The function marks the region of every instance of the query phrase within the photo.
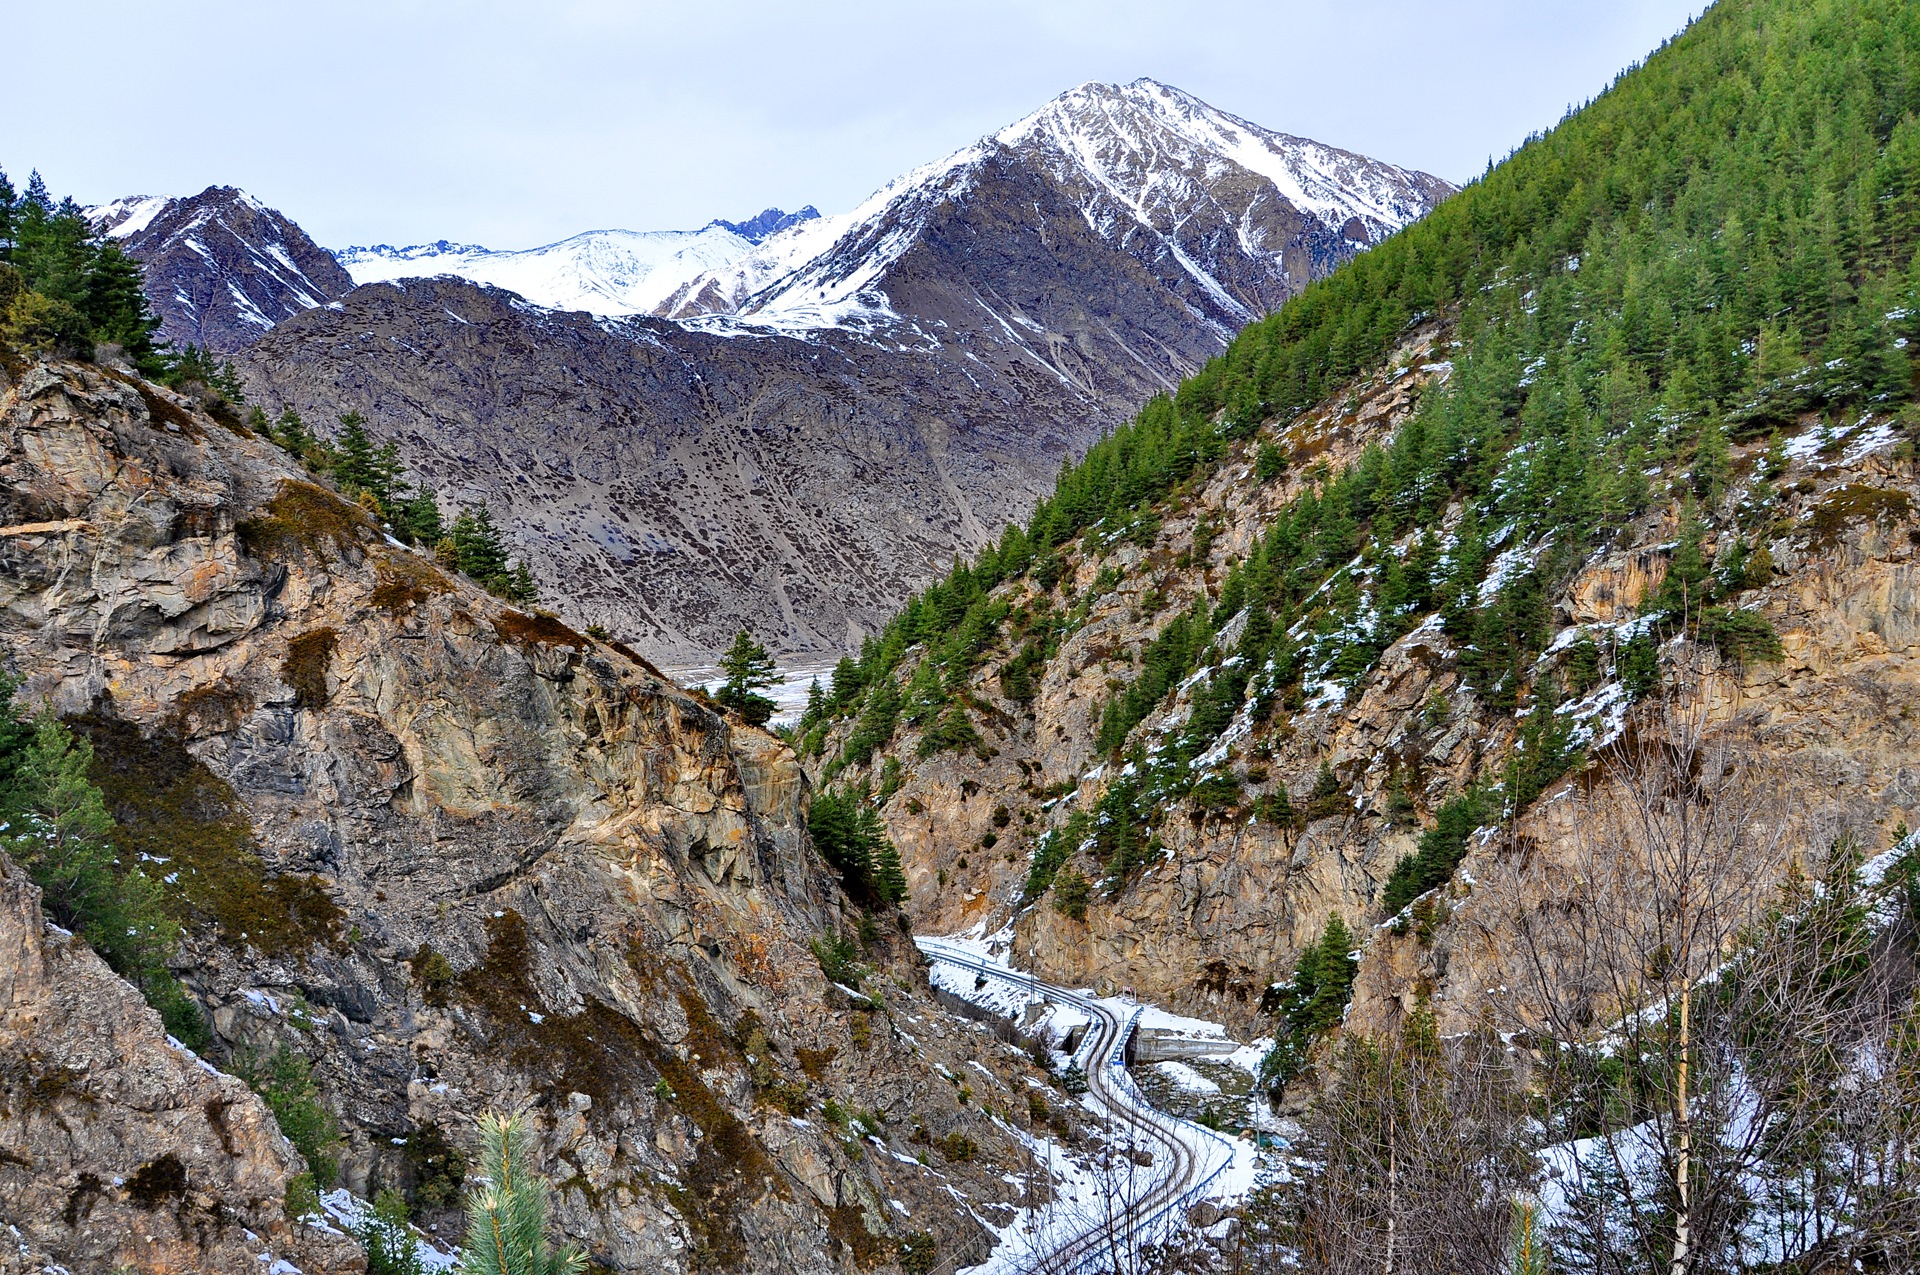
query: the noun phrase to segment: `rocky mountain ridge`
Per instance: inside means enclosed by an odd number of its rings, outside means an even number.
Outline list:
[[[166,390],[105,368],[53,361],[26,365],[0,378],[0,642],[27,704],[57,712],[91,740],[122,854],[155,865],[188,929],[176,969],[208,1018],[216,1063],[285,1049],[309,1062],[321,1100],[339,1122],[342,1182],[362,1195],[395,1185],[443,1237],[457,1229],[458,1149],[476,1112],[530,1106],[562,1229],[605,1269],[838,1271],[885,1266],[916,1231],[945,1252],[971,1243],[1018,1195],[1000,1176],[1015,1150],[955,1078],[968,1070],[986,1087],[1017,1085],[1032,1063],[944,1018],[890,922],[869,933],[865,992],[827,982],[809,944],[844,933],[859,960],[858,919],[805,833],[806,783],[789,749],[666,683],[645,662],[536,613],[516,611],[382,536],[362,511],[317,484],[274,447]],[[86,1217],[143,1216],[154,1246],[118,1252],[138,1270],[226,1269],[234,1240],[195,1239],[202,1206],[250,1220],[284,1181],[290,1152],[252,1133],[229,1183],[179,1145],[187,1195],[148,1214],[134,1178],[110,1183],[108,1151],[58,1151],[39,1135],[7,1150],[36,1166],[36,1191],[72,1190],[75,1172],[99,1175],[97,1199],[32,1219],[31,1242],[58,1262],[91,1261]],[[38,1131],[56,1114],[89,1146],[106,1139],[104,1100],[151,1016],[131,1014],[116,1054],[95,1049],[75,1104],[5,1116]],[[14,978],[4,1048],[34,1050],[20,1019],[42,993]],[[198,1108],[136,1150],[150,1159],[197,1135]],[[18,913],[27,894],[9,886],[14,944],[59,946]],[[230,1079],[208,1078],[209,1095],[258,1116]],[[142,1065],[199,1076],[193,1061],[161,1050]],[[95,1012],[132,991],[87,992]],[[307,1271],[352,1268],[321,1255]]]
[[[1033,208],[1070,205],[1098,239],[1125,252],[1224,338],[1339,260],[1416,219],[1454,189],[1440,179],[1253,125],[1172,87],[1144,78],[1126,85],[1085,83],[983,140],[892,181],[854,210],[779,234],[734,264],[692,280],[654,312],[674,319],[723,314],[787,329],[875,322],[882,316],[925,321],[923,289],[969,283],[959,313],[976,304],[1001,320],[1030,326],[1034,318],[978,289],[981,281],[949,261],[933,277],[912,257],[915,247],[947,240],[999,202],[999,184],[1008,181],[1045,190]]]
[[[676,263],[640,269],[634,246],[614,231],[512,258],[567,294],[564,303],[609,314],[644,303],[673,321],[563,314],[447,278],[372,284],[283,322],[235,356],[251,398],[272,413],[291,406],[320,429],[353,409],[450,503],[485,503],[570,620],[604,624],[649,654],[678,665],[704,663],[744,624],[781,652],[837,652],[853,647],[937,568],[980,545],[1033,504],[1059,468],[1151,394],[1172,387],[1220,349],[1232,330],[1446,195],[1445,183],[1240,122],[1168,87],[1145,81],[1126,86],[1088,85],[960,154],[901,178],[849,215],[804,220],[771,233],[756,249],[721,225],[649,245]],[[650,302],[646,299],[709,248],[729,260]],[[352,269],[414,274],[414,264],[367,259]],[[604,247],[615,279],[586,260]]]
[[[92,224],[144,265],[149,302],[162,323],[160,336],[178,345],[197,345],[217,354],[232,354],[287,317],[340,298],[355,285],[331,254],[317,245],[291,220],[237,188],[214,186],[190,198],[132,197],[87,210]]]

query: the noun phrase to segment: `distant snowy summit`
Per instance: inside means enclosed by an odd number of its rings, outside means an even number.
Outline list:
[[[526,250],[501,250],[446,241],[400,247],[382,244],[350,247],[333,254],[357,284],[446,275],[505,288],[545,307],[607,315],[648,314],[680,294],[687,281],[721,268],[752,251],[769,236],[820,216],[810,204],[796,213],[770,207],[742,223],[716,219],[696,231],[636,231],[612,229],[587,232],[553,244]]]
[[[613,317],[651,315],[721,334],[773,330],[800,336],[834,329],[898,344],[937,345],[955,328],[977,324],[1024,342],[1043,294],[1088,296],[1127,257],[1220,342],[1353,254],[1421,216],[1454,189],[1441,179],[1250,123],[1165,84],[1143,78],[1128,84],[1085,83],[972,145],[897,178],[845,214],[769,208],[741,222],[717,219],[692,231],[595,230],[530,250],[501,250],[445,240],[399,247],[380,243],[326,253],[283,217],[237,189],[218,186],[188,200],[136,196],[91,210],[95,221],[162,277],[156,300],[169,336],[232,351],[299,310],[333,302],[357,285],[445,275],[506,289],[543,308]],[[984,291],[968,280],[984,269],[1005,277]],[[1077,227],[1068,246],[1057,236],[1063,216]]]
[[[1092,232],[1111,243],[1138,241],[1151,269],[1170,265],[1203,291],[1228,327],[1248,322],[1351,251],[1368,246],[1422,216],[1455,188],[1439,178],[1252,124],[1170,86],[1143,77],[1126,85],[1088,83],[1062,94],[1032,114],[941,160],[898,177],[854,210],[776,234],[752,252],[694,279],[655,313],[684,320],[726,314],[775,327],[831,326],[892,313],[884,283],[896,262],[925,240],[925,230],[942,209],[969,201],[979,187],[1019,171],[1042,177],[1070,197]],[[1217,268],[1223,251],[1269,262],[1273,286],[1252,287]],[[1223,212],[1233,225],[1231,245],[1220,243]]]
[[[900,319],[887,287],[896,262],[925,241],[930,220],[994,175],[1020,167],[1069,193],[1086,225],[1109,242],[1144,242],[1148,267],[1175,269],[1206,296],[1209,322],[1225,331],[1256,317],[1343,256],[1377,242],[1420,216],[1454,189],[1439,178],[1250,123],[1170,86],[1145,78],[1124,85],[1085,83],[981,141],[897,178],[850,212],[824,217],[810,206],[792,214],[771,208],[744,222],[714,221],[697,231],[593,231],[541,248],[507,252],[460,244],[354,247],[335,254],[358,284],[444,274],[510,289],[540,306],[614,316],[646,314],[688,322],[803,330],[870,326]],[[1267,280],[1250,281],[1241,259],[1265,260]],[[1231,245],[1219,243],[1223,211],[1233,224]]]

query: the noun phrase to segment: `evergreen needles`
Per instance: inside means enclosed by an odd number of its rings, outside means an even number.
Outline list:
[[[487,1113],[479,1119],[479,1135],[482,1184],[469,1191],[466,1202],[467,1228],[459,1270],[460,1275],[572,1275],[586,1268],[585,1257],[572,1248],[550,1252],[545,1231],[549,1185],[533,1168],[532,1139],[524,1114]]]

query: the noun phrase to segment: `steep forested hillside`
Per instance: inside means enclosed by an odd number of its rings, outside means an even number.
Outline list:
[[[1465,684],[1487,704],[1510,711],[1546,691],[1533,664],[1556,631],[1551,602],[1577,571],[1648,509],[1678,501],[1683,513],[1675,566],[1620,649],[1578,659],[1623,659],[1632,685],[1645,691],[1654,641],[1683,629],[1735,659],[1766,656],[1777,642],[1766,621],[1737,605],[1774,508],[1767,486],[1741,487],[1731,454],[1817,413],[1842,433],[1868,416],[1905,418],[1920,311],[1910,266],[1920,215],[1920,17],[1900,4],[1721,5],[1590,106],[1528,144],[1429,217],[1306,291],[1069,468],[1027,524],[914,600],[858,660],[844,664],[805,727],[817,751],[832,720],[858,719],[834,765],[862,764],[903,725],[932,724],[931,749],[972,743],[960,689],[977,665],[998,656],[1008,700],[1021,701],[1039,667],[1118,576],[1060,595],[1068,570],[1129,539],[1144,546],[1230,461],[1252,461],[1261,481],[1305,468],[1303,488],[1188,609],[1169,614],[1098,718],[1099,751],[1124,754],[1139,723],[1208,655],[1236,655],[1201,687],[1203,704],[1176,742],[1157,751],[1128,810],[1186,794],[1203,773],[1192,765],[1244,707],[1262,721],[1311,697],[1356,691],[1391,644],[1434,614],[1459,648]],[[1287,428],[1336,389],[1374,372],[1441,380],[1398,429],[1376,437],[1339,470],[1284,444]],[[1560,738],[1506,796],[1522,805],[1566,758]],[[1389,369],[1389,355],[1422,329],[1438,329],[1441,353]],[[897,674],[916,646],[926,651],[906,687]],[[1199,530],[1187,561],[1206,560],[1212,536]],[[1717,565],[1699,556],[1707,536],[1725,542]],[[1244,613],[1235,641],[1215,638]],[[1432,885],[1431,861],[1409,870]]]
[[[919,928],[997,932],[1052,981],[1120,986],[1272,1036],[1271,1090],[1308,1107],[1312,1171],[1250,1215],[1261,1259],[1327,1270],[1511,1268],[1622,1271],[1789,1268],[1815,1250],[1891,1270],[1916,1257],[1914,949],[1920,627],[1913,341],[1920,337],[1920,9],[1886,0],[1724,0],[1640,67],[1412,227],[1306,290],[1069,469],[1030,519],[918,597],[817,695],[795,738],[819,779],[878,812],[898,850]]]
[[[1242,332],[1231,349],[1070,467],[1027,524],[914,600],[833,686],[827,715],[849,713],[920,642],[946,670],[973,666],[1010,612],[1006,579],[1056,587],[1065,551],[1094,554],[1121,535],[1150,541],[1152,523],[1263,430],[1268,434],[1383,360],[1414,326],[1440,321],[1449,329],[1452,375],[1408,425],[1296,501],[1219,590],[1206,635],[1247,604],[1287,635],[1305,617],[1315,640],[1266,639],[1275,663],[1261,690],[1356,678],[1389,643],[1436,610],[1473,653],[1478,690],[1512,703],[1524,663],[1546,638],[1545,595],[1608,537],[1679,481],[1707,519],[1728,487],[1728,448],[1792,424],[1805,412],[1894,411],[1910,397],[1909,336],[1920,336],[1910,263],[1920,219],[1920,15],[1896,4],[1737,5],[1717,7],[1668,49],[1415,225]],[[1203,652],[1204,638],[1170,631],[1143,689],[1165,688]],[[1129,686],[1102,720],[1102,742],[1116,746],[1155,697]],[[1528,542],[1543,548],[1523,570],[1508,570],[1485,606],[1477,593],[1499,548]],[[1291,457],[1261,453],[1260,467],[1279,473]],[[1470,512],[1458,530],[1441,525],[1455,504]]]

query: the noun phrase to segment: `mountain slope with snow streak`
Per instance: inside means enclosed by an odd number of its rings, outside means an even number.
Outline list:
[[[198,344],[220,354],[235,352],[290,315],[337,300],[354,286],[354,280],[294,222],[238,188],[213,186],[192,197],[136,196],[86,210],[89,221],[145,266],[149,302],[162,321],[161,336],[179,345]]]

